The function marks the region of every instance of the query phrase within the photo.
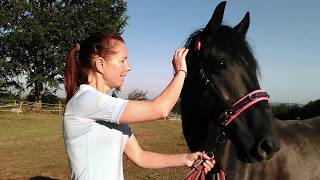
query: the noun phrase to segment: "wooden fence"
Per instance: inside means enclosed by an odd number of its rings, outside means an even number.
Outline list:
[[[35,102],[31,102],[16,100],[6,100],[0,99],[0,111],[7,111],[20,113],[25,112],[37,112],[42,113],[59,114],[59,115],[64,113],[64,104],[61,103],[57,104],[39,103]]]
[[[26,112],[37,112],[42,113],[59,114],[59,115],[64,113],[64,104],[61,103],[57,104],[39,103],[35,102],[31,102],[16,100],[8,100],[0,99],[0,111],[21,113]],[[171,120],[175,121],[176,120],[181,120],[181,115],[179,114],[174,113],[170,113],[167,118],[164,119],[167,120]]]
[[[169,120],[174,121],[181,120],[181,115],[176,113],[171,113],[168,115],[169,116],[165,118],[165,120]]]

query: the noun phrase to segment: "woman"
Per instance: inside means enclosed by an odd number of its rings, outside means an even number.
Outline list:
[[[187,74],[187,68],[185,60],[188,49],[178,49],[175,53],[172,63],[175,71],[175,76],[167,87],[161,94],[151,101],[130,101],[112,97],[106,93],[111,89],[121,87],[127,74],[130,70],[127,59],[128,53],[123,39],[117,34],[100,32],[92,35],[85,39],[80,46],[70,48],[66,56],[65,79],[65,87],[67,95],[65,112],[64,117],[64,138],[68,157],[71,169],[71,179],[123,179],[123,175],[122,154],[125,153],[129,159],[139,166],[145,168],[161,168],[179,166],[192,166],[193,162],[199,158],[207,159],[204,164],[206,172],[210,170],[213,166],[214,161],[203,153],[198,152],[190,154],[161,154],[142,150],[127,123],[133,123],[151,121],[166,117],[174,106],[178,98],[183,85],[184,79]]]

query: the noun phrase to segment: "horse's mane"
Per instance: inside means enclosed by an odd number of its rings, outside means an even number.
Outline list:
[[[217,51],[217,49],[221,49],[229,55],[234,63],[239,64],[248,68],[254,68],[258,76],[261,75],[259,66],[253,54],[253,52],[245,37],[241,36],[233,31],[231,27],[223,25],[221,25],[214,34],[214,37],[210,36],[211,37],[202,35],[203,28],[198,29],[191,34],[186,41],[185,47],[191,49],[190,53],[194,52],[195,44],[196,40],[201,37],[201,40],[214,41],[214,47],[210,47],[210,51],[213,52]],[[211,54],[216,54],[215,52]]]

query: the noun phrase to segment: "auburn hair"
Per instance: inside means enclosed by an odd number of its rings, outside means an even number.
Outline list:
[[[93,67],[92,64],[92,60],[95,56],[99,56],[105,59],[117,53],[116,49],[118,41],[124,43],[123,38],[119,35],[114,33],[108,32],[99,32],[93,34],[88,37],[79,45],[74,46],[68,49],[66,56],[66,62],[64,72],[64,85],[66,93],[66,104],[70,100],[79,88],[80,84],[88,84],[88,74],[89,70]]]

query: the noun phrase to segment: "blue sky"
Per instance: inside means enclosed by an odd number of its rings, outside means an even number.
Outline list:
[[[299,0],[284,0],[277,2],[265,0],[256,1],[248,0],[228,0],[224,16],[224,24],[234,26],[241,20],[247,11],[249,11],[251,20],[247,38],[260,65],[262,75],[260,79],[261,86],[269,92],[274,102],[306,103],[320,98],[320,85],[319,81],[320,73],[320,20],[320,1],[316,0],[303,1]],[[174,50],[179,47],[183,46],[186,39],[192,32],[206,25],[210,18],[215,7],[221,1],[215,0],[163,0],[159,1],[143,0],[129,0],[127,12],[129,16],[128,25],[125,29],[123,34],[129,53],[129,62],[133,69],[127,77],[120,96],[125,98],[129,91],[135,88],[146,90],[150,98],[154,97],[160,93],[172,79],[172,68],[171,61]]]

